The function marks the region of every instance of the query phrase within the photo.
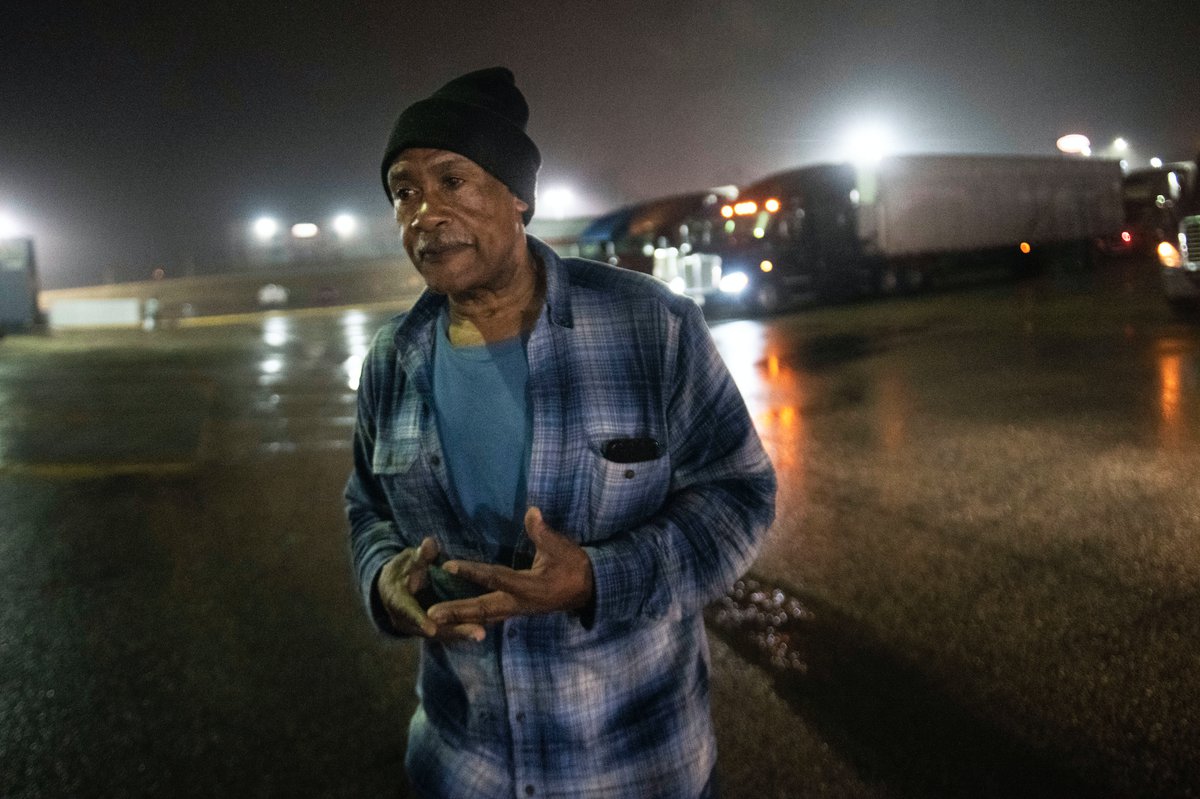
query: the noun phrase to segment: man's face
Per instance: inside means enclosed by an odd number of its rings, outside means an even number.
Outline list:
[[[396,220],[401,229],[404,248],[431,289],[452,296],[502,288],[510,280],[526,246],[521,215],[529,206],[513,195],[505,185],[470,159],[444,149],[410,148],[403,151],[388,170],[388,184],[393,198]]]

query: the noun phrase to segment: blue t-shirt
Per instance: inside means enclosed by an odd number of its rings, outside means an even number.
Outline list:
[[[532,423],[527,397],[528,365],[523,336],[485,345],[453,347],[448,338],[448,313],[443,309],[437,328],[433,367],[433,386],[435,415],[451,485],[468,519],[495,544],[494,560],[510,566],[515,545],[523,531],[526,497],[526,480],[531,449]]]

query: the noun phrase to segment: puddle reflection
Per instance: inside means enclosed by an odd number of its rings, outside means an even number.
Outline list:
[[[343,362],[342,367],[345,373],[347,386],[352,391],[357,391],[359,385],[362,366],[366,356],[366,349],[361,352],[353,353]]]
[[[269,347],[281,347],[293,338],[293,327],[291,319],[286,316],[268,316],[265,320],[263,326],[263,340]]]
[[[282,358],[277,356],[273,356],[263,360],[260,364],[260,370],[265,375],[277,375],[284,369],[284,362]]]
[[[347,357],[341,364],[341,369],[345,383],[351,391],[358,391],[361,369],[369,349],[370,343],[375,330],[367,315],[361,311],[353,310],[343,314],[340,320]]]
[[[743,320],[718,325],[712,328],[712,334],[718,349],[742,395],[766,450],[781,479],[797,485],[802,480],[807,448],[807,433],[803,411],[805,396],[803,376],[788,364],[783,356],[780,336],[760,322]]]
[[[1192,398],[1187,392],[1195,392],[1197,367],[1194,354],[1185,351],[1185,342],[1169,340],[1162,342],[1156,355],[1158,379],[1158,432],[1161,445],[1170,448],[1178,448],[1188,443],[1191,437],[1187,411],[1188,403],[1184,401]]]

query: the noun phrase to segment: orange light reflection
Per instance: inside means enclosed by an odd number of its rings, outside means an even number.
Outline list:
[[[1158,360],[1159,383],[1160,439],[1164,445],[1177,446],[1182,443],[1183,429],[1181,407],[1182,355],[1177,352],[1159,353]]]
[[[760,437],[781,481],[796,486],[802,485],[808,445],[803,407],[805,396],[803,375],[789,366],[781,353],[781,341],[759,322],[738,321],[713,326],[712,333],[718,348],[742,394]]]

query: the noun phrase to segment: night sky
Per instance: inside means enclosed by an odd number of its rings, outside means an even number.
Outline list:
[[[781,168],[844,156],[850,131],[862,123],[887,126],[898,151],[1053,153],[1058,135],[1082,131],[1099,148],[1121,135],[1134,147],[1130,160],[1192,158],[1200,141],[1200,22],[1191,3],[965,2],[481,2],[79,3],[67,5],[20,0],[0,13],[0,212],[35,237],[43,286],[54,287],[145,277],[158,265],[173,273],[219,269],[233,234],[262,212],[288,219],[324,219],[341,210],[384,217],[390,212],[378,179],[379,157],[391,124],[401,108],[467,70],[502,64],[512,69],[531,106],[530,134],[543,153],[540,189],[569,184],[579,196],[578,213],[598,212],[623,202],[751,179]]]

